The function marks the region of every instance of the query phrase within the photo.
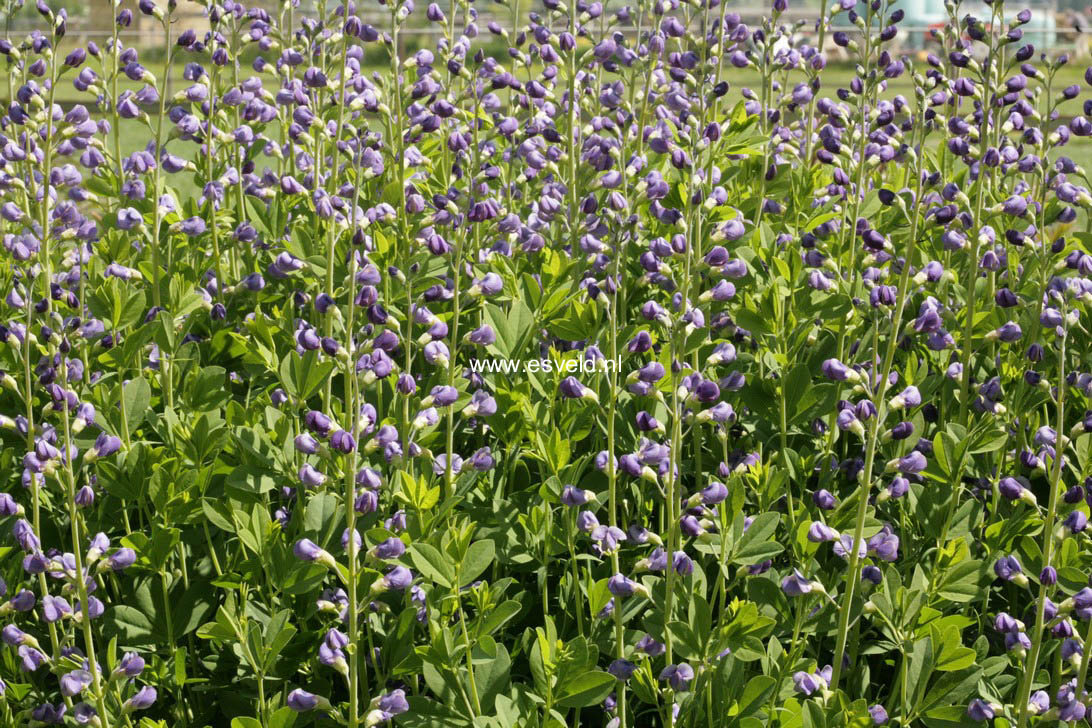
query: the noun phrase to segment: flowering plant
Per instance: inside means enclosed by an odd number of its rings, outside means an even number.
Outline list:
[[[319,3],[316,10],[204,2],[208,30],[180,29],[175,3],[116,1],[114,33],[103,45],[69,40],[66,10],[38,0],[39,30],[0,40],[9,101],[0,125],[0,212],[4,255],[0,411],[5,470],[0,515],[13,540],[0,554],[0,705],[4,725],[185,726],[640,726],[1043,725],[1084,719],[1091,633],[1092,367],[1083,315],[1092,295],[1088,176],[1071,150],[1092,134],[1091,78],[1023,36],[1034,15],[995,2],[971,9],[950,1],[930,53],[901,55],[903,9],[889,0],[823,2],[806,24],[792,24],[785,0],[752,25],[717,0],[639,0],[633,5],[551,0],[525,13],[516,3],[488,15],[474,3]],[[136,14],[162,29],[161,66],[123,41]],[[473,364],[488,358],[553,363],[510,371]],[[853,59],[848,73],[826,63],[830,44]],[[436,43],[410,50],[425,22]]]

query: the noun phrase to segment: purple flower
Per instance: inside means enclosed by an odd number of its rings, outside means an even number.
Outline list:
[[[817,521],[812,523],[808,531],[808,539],[815,543],[819,543],[837,540],[839,537],[838,533],[822,522]]]
[[[855,382],[860,380],[860,375],[854,370],[846,366],[836,359],[827,359],[822,363],[821,368],[822,373],[828,378],[834,381],[848,381]]]
[[[17,653],[20,659],[22,669],[27,672],[34,672],[41,667],[41,665],[47,661],[45,655],[35,648],[25,645],[18,647]]]
[[[852,534],[847,533],[843,533],[840,538],[834,544],[832,549],[835,554],[841,558],[848,559],[852,548],[854,538]],[[857,554],[859,559],[864,557],[867,553],[867,545],[863,542],[858,542]]]
[[[627,597],[631,596],[639,591],[644,591],[644,587],[638,583],[626,577],[623,574],[617,573],[608,580],[608,589],[610,593],[617,597]]]
[[[969,705],[967,710],[967,714],[972,720],[979,721],[984,721],[993,719],[996,714],[992,705],[980,699],[973,699]]]
[[[1075,612],[1080,619],[1085,620],[1092,618],[1092,589],[1085,587],[1073,595],[1072,600]]]
[[[572,375],[562,380],[560,387],[560,391],[563,396],[572,399],[584,399],[598,402],[598,398],[594,391],[586,387]]]
[[[408,568],[399,565],[394,567],[376,583],[381,585],[381,589],[400,591],[406,589],[412,584],[413,578],[413,574]]]
[[[1017,478],[1009,477],[1002,477],[998,484],[998,489],[1001,495],[1007,499],[1012,501],[1021,500],[1026,500],[1032,504],[1035,504],[1035,496]]]
[[[29,590],[23,589],[12,598],[10,602],[13,609],[19,612],[27,612],[34,608],[36,601],[36,595]]]
[[[1012,195],[1002,202],[995,208],[995,212],[1002,212],[1007,215],[1017,217],[1023,216],[1027,211],[1028,206],[1027,201],[1024,197],[1017,195]]]
[[[85,670],[77,670],[62,675],[60,679],[60,686],[62,694],[69,698],[78,695],[88,685],[92,682],[92,677],[91,673]]]
[[[782,590],[789,596],[801,596],[811,592],[815,585],[799,571],[794,569],[793,573],[783,579],[781,583]]]
[[[106,561],[101,562],[114,571],[121,571],[132,565],[136,560],[136,554],[133,549],[126,547],[122,547],[109,556]]]
[[[476,280],[469,290],[469,295],[473,297],[480,296],[492,297],[499,293],[503,287],[503,281],[496,273],[490,272],[480,279]]]
[[[899,537],[894,534],[889,526],[885,525],[879,532],[870,539],[867,544],[868,552],[875,557],[885,561],[893,562],[898,559]]]
[[[304,417],[304,425],[313,432],[321,437],[326,437],[329,433],[333,425],[332,421],[324,413],[313,410],[307,413]]]
[[[5,644],[15,647],[24,644],[36,644],[35,640],[13,624],[9,624],[0,631],[0,636]]]
[[[1015,556],[1010,555],[1008,556],[1003,556],[994,564],[994,570],[998,578],[1007,581],[1011,581],[1020,586],[1026,586],[1028,582],[1027,577],[1023,574],[1021,566]]]
[[[892,461],[888,465],[888,470],[896,470],[904,474],[917,474],[924,470],[928,464],[925,456],[921,453],[915,450],[902,457]]]
[[[466,337],[467,341],[476,345],[486,347],[496,342],[496,335],[492,327],[486,324],[471,332]]]
[[[693,669],[688,663],[680,663],[676,665],[669,665],[662,670],[659,677],[660,681],[667,681],[671,688],[677,692],[685,692],[689,690],[689,682],[693,679],[695,674]]]
[[[142,657],[135,653],[125,653],[114,670],[116,674],[128,677],[136,677],[141,674],[145,666],[145,661]]]
[[[1022,331],[1019,325],[1014,322],[1010,321],[986,335],[986,340],[999,340],[1005,343],[1011,343],[1017,341],[1022,338]]]
[[[1086,529],[1088,522],[1088,517],[1082,510],[1073,510],[1068,514],[1063,523],[1062,527],[1066,533],[1070,534],[1079,533]]]
[[[305,538],[299,540],[294,544],[293,551],[297,558],[303,561],[314,563],[319,563],[330,568],[336,567],[336,563],[333,556],[310,540]]]
[[[915,408],[921,405],[922,401],[920,393],[916,387],[912,386],[908,386],[898,395],[891,399],[890,406],[896,410],[907,408]]]
[[[56,707],[48,703],[44,703],[34,708],[31,712],[31,718],[35,721],[45,724],[63,724],[63,717],[66,712],[66,705],[62,703],[58,703]]]
[[[874,585],[879,585],[883,580],[883,575],[881,570],[875,566],[870,564],[863,567],[861,575],[863,581],[867,581]]]
[[[836,424],[840,431],[845,431],[852,432],[860,437],[864,437],[865,433],[865,427],[858,418],[853,408],[849,407],[840,410],[836,418]]]
[[[1007,613],[1001,612],[994,618],[994,628],[1001,633],[1020,631],[1023,626]]]
[[[197,236],[205,232],[206,226],[204,219],[199,217],[190,217],[176,224],[179,231],[188,236],[193,237]]]
[[[48,623],[54,623],[72,615],[73,611],[67,600],[62,597],[57,597],[50,595],[45,595],[42,600],[42,609],[43,619]]]
[[[330,443],[331,447],[334,451],[347,454],[353,452],[356,447],[356,442],[352,435],[347,430],[339,430],[330,435]]]
[[[302,689],[297,688],[289,693],[286,700],[286,704],[293,710],[297,712],[307,712],[319,708],[324,710],[329,708],[329,702],[325,699],[308,692]]]
[[[727,487],[722,483],[714,481],[700,492],[691,498],[691,502],[699,498],[701,503],[707,506],[711,506],[716,505],[726,500],[729,494]]]
[[[304,487],[315,488],[320,487],[326,480],[325,474],[315,468],[309,463],[305,463],[299,470],[298,476],[301,483]]]
[[[1074,722],[1082,720],[1086,714],[1086,706],[1079,700],[1075,699],[1060,706],[1059,705],[1058,720],[1065,722]]]
[[[124,208],[118,212],[117,219],[118,227],[123,230],[130,230],[139,225],[143,224],[143,219],[140,213],[135,208]]]
[[[655,658],[662,654],[666,651],[666,646],[662,643],[654,639],[651,635],[646,633],[635,645],[635,649],[645,653],[650,657]]]
[[[389,721],[394,717],[409,711],[409,705],[406,699],[404,691],[399,688],[378,698],[375,703],[379,716],[369,717],[365,722],[371,726],[374,722]],[[374,718],[379,718],[381,721],[375,721]]]
[[[405,552],[405,545],[403,541],[396,537],[391,537],[376,545],[370,552],[373,557],[380,560],[390,560],[400,558]]]
[[[629,680],[633,673],[637,668],[636,664],[628,660],[619,658],[612,661],[607,670],[612,675],[618,680],[623,682]]]
[[[805,695],[809,696],[826,687],[826,682],[820,677],[816,675],[798,670],[793,676],[793,681],[795,690]]]
[[[593,494],[572,485],[565,485],[562,491],[561,500],[562,504],[569,506],[578,506],[583,505],[593,498]]]
[[[1050,709],[1050,701],[1049,696],[1046,691],[1040,690],[1034,693],[1029,699],[1028,710],[1032,715],[1040,715]]]
[[[92,706],[85,702],[77,703],[73,708],[73,717],[76,723],[82,725],[88,725],[97,719],[97,712]]]
[[[1031,646],[1031,642],[1025,633],[1017,631],[1018,632],[1009,632],[1005,634],[1005,642],[1006,650],[1018,652],[1016,654],[1023,655]]]

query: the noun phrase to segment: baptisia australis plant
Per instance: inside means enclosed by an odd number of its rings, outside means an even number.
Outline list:
[[[1092,296],[1091,195],[1080,153],[1092,131],[1091,75],[1043,45],[1028,9],[945,4],[948,20],[912,58],[898,3],[843,0],[745,18],[718,0],[471,2],[204,3],[199,30],[171,3],[115,1],[113,31],[96,42],[73,39],[65,9],[38,0],[36,28],[0,39],[8,93],[0,129],[1,284],[0,425],[7,476],[0,511],[12,540],[0,563],[2,725],[189,726],[466,726],[1043,725],[1086,720],[1092,611],[1088,517],[1092,496],[1092,370],[1085,313]],[[484,359],[581,364],[505,371],[479,366]],[[151,48],[128,45],[138,24],[157,40]]]

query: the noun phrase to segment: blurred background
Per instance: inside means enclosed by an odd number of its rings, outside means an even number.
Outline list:
[[[1024,3],[1010,3],[1010,15],[1026,7],[1033,12],[1032,21],[1024,27],[1025,40],[1054,55],[1064,52],[1077,57],[1089,57],[1092,38],[1092,7],[1087,0],[1038,0]],[[50,7],[66,9],[69,17],[68,32],[72,42],[83,45],[88,40],[101,42],[111,35],[116,12],[111,0],[53,0]],[[899,35],[903,51],[926,51],[931,47],[930,31],[942,26],[947,18],[942,0],[902,0],[898,5],[906,14]],[[515,0],[521,7],[493,2],[477,4],[480,28],[485,35],[488,20],[496,20],[504,27],[510,27],[514,10],[521,23],[526,23],[526,11],[543,9],[539,0]],[[133,24],[122,32],[125,44],[143,50],[161,48],[160,30],[157,21],[142,15],[134,9]],[[820,10],[819,0],[793,1],[783,17],[786,23],[802,21],[801,36],[812,36],[812,25]],[[439,29],[428,24],[421,6],[404,31],[410,47],[431,45]],[[41,25],[33,0],[21,6],[6,1],[12,31],[22,33]],[[196,3],[182,1],[175,10],[178,29],[208,30],[204,8]],[[754,24],[770,12],[769,5],[729,0],[728,9],[739,14],[745,23]],[[369,2],[359,13],[364,20],[382,29],[390,22],[386,7]],[[971,14],[981,18],[990,17],[989,7],[983,2],[962,2],[959,15]],[[297,13],[317,18],[318,8],[314,0],[302,0]],[[280,3],[259,1],[244,5],[263,7],[275,16]],[[836,63],[840,49],[828,43],[827,51]],[[852,30],[843,13],[835,21]],[[451,2],[439,2],[446,11]],[[622,7],[623,2],[615,2],[611,7]]]
[[[1070,60],[1055,77],[1055,88],[1082,83],[1092,44],[1092,6],[1084,5],[1092,0],[1010,0],[1005,13],[1010,18],[1024,7],[1032,11],[1032,20],[1023,27],[1023,42],[1033,43],[1038,51],[1054,56],[1066,53]],[[200,59],[182,51],[166,73],[164,40],[160,22],[137,11],[136,0],[124,0],[123,5],[134,13],[131,25],[120,32],[124,46],[138,49],[140,63],[165,82],[168,95],[189,84],[181,78],[186,62]],[[47,0],[54,9],[65,8],[68,13],[67,33],[58,50],[62,55],[91,41],[104,46],[113,34],[117,10],[111,0]],[[918,61],[941,47],[931,36],[948,20],[942,0],[897,0],[905,13],[897,38],[898,50]],[[475,47],[506,61],[509,42],[487,30],[491,20],[502,28],[526,28],[530,11],[544,11],[543,0],[479,0],[475,5],[479,13]],[[427,22],[425,8],[430,0],[416,0],[417,6],[398,38],[402,59],[420,48],[435,48],[442,28]],[[856,72],[845,51],[834,44],[828,32],[825,45],[828,64],[821,77],[823,94],[832,95],[835,89],[848,86]],[[32,1],[0,0],[11,39],[18,43],[30,30],[46,28]],[[816,43],[815,23],[822,0],[789,0],[789,8],[782,16],[783,25],[796,26],[796,41]],[[203,5],[187,0],[180,0],[174,14],[173,37],[192,27],[201,37],[209,27]],[[738,103],[741,90],[762,85],[757,69],[726,66],[724,74],[731,87],[729,99]],[[751,0],[728,0],[728,8],[753,28],[771,11],[772,0],[761,4]],[[357,11],[362,20],[383,32],[390,27],[390,7],[368,0],[358,0]],[[66,107],[79,103],[98,109],[95,96],[74,89],[71,76],[64,78],[56,90],[56,101]],[[1092,137],[1072,137],[1064,152],[1083,166],[1092,167]],[[364,64],[379,72],[390,68],[388,49],[381,43],[364,44]],[[240,66],[244,75],[259,54],[274,60],[277,51],[262,52],[257,45],[241,37]],[[912,98],[913,88],[909,73],[887,81],[882,95],[889,98],[899,94]],[[958,15],[990,19],[991,7],[981,0],[963,0]],[[277,21],[283,8],[280,0],[243,0],[245,7],[263,7]],[[319,17],[319,4],[312,0],[302,0],[294,12],[297,26],[301,16]],[[857,31],[843,12],[835,17],[835,26],[852,34]],[[606,12],[612,13],[635,0],[610,0]],[[143,85],[122,77],[119,89],[135,91]],[[1080,108],[1063,108],[1062,124]],[[245,19],[237,26],[244,37],[251,21]],[[616,27],[622,32],[635,33],[637,28],[634,24]],[[452,0],[435,0],[449,14]],[[0,98],[6,106],[7,84],[0,84]],[[327,8],[332,11],[339,0],[328,0]],[[790,88],[800,77],[786,78]],[[100,61],[87,60],[101,72]],[[458,15],[460,29],[464,16]]]

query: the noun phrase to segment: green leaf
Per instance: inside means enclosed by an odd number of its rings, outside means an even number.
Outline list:
[[[770,676],[758,675],[749,680],[735,706],[737,715],[741,717],[749,715],[758,711],[766,701],[778,682]]]
[[[464,586],[472,582],[489,567],[495,556],[495,545],[493,541],[486,539],[474,543],[468,548],[464,559],[460,567],[459,577],[460,587]]]
[[[483,634],[491,634],[497,630],[521,612],[520,603],[514,600],[508,600],[498,605],[481,616],[478,626],[479,632]]]
[[[180,530],[176,528],[166,528],[157,524],[154,528],[152,537],[140,555],[148,560],[151,567],[157,571],[161,571],[174,550],[180,539]]]
[[[458,713],[455,709],[444,703],[418,696],[412,696],[407,698],[410,707],[410,711],[398,717],[398,725],[410,728],[460,728],[471,725],[467,718]]]
[[[226,485],[246,495],[254,496],[272,491],[277,487],[276,472],[247,465],[241,465],[231,471],[226,480]]]
[[[409,550],[410,558],[416,568],[422,575],[441,586],[450,588],[454,585],[455,579],[454,569],[443,554],[437,548],[425,543],[414,543]]]
[[[146,299],[146,295],[143,289],[138,289],[130,291],[119,311],[116,314],[116,328],[126,328],[138,322],[144,314],[147,307]]]
[[[239,717],[232,719],[231,728],[264,728],[258,719],[251,717]]]
[[[280,379],[287,392],[301,400],[306,400],[316,393],[335,367],[334,363],[327,360],[320,360],[316,351],[309,351],[301,356],[292,351],[284,357],[279,368]]]
[[[690,601],[689,610],[689,625],[700,643],[704,644],[708,642],[712,629],[712,621],[711,608],[707,600],[699,594],[693,594]]]
[[[572,300],[561,309],[562,315],[549,322],[548,327],[549,331],[560,339],[568,341],[579,341],[587,336],[591,318],[589,314],[590,307],[580,301]],[[566,289],[559,289],[564,293]]]
[[[984,670],[976,667],[948,673],[941,679],[936,680],[919,708],[925,710],[927,714],[940,707],[950,705],[965,706],[967,702],[978,690],[979,681],[983,678]],[[993,664],[997,669],[993,672],[994,677],[1008,666],[1007,658],[998,656]]]
[[[699,660],[704,657],[702,643],[688,624],[680,621],[673,621],[668,626],[668,631],[671,635],[677,651],[680,656],[688,660]]]
[[[324,581],[329,572],[326,568],[317,564],[310,564],[305,563],[290,572],[281,589],[287,594],[296,595],[309,593],[319,587]]]
[[[280,653],[298,630],[290,623],[291,611],[283,610],[276,614],[266,627],[264,631],[265,637],[265,666],[267,670],[272,667]]]
[[[294,724],[296,719],[297,713],[287,706],[284,706],[277,710],[269,717],[268,728],[291,728]]]
[[[911,693],[908,697],[912,708],[916,708],[925,692],[933,670],[933,649],[931,637],[926,637],[914,642],[911,648],[907,670],[907,684],[911,689]]]
[[[542,445],[545,451],[546,459],[550,466],[550,470],[554,473],[559,473],[569,463],[571,452],[571,448],[569,440],[561,435],[560,429],[554,428],[551,432],[550,436],[542,441]]]
[[[984,592],[984,588],[989,582],[989,567],[983,561],[975,560],[961,561],[948,570],[936,593],[942,598],[959,603],[971,602],[979,598]]]
[[[825,714],[821,705],[815,700],[808,700],[803,705],[804,709],[801,714],[805,728],[826,728],[827,723]]]
[[[135,607],[122,604],[108,610],[104,618],[109,626],[113,628],[119,635],[121,644],[126,646],[147,645],[156,644],[161,635],[156,634],[157,630],[153,621],[140,610]]]
[[[950,476],[952,473],[952,465],[948,460],[945,444],[945,437],[943,433],[938,433],[933,440],[933,451],[934,459],[938,466],[945,475]]]
[[[226,371],[223,367],[217,366],[203,367],[198,374],[193,378],[189,398],[192,408],[197,411],[202,411],[221,408],[231,396],[224,386]]]
[[[511,661],[507,650],[501,645],[496,644],[491,638],[486,637],[474,649],[474,670],[476,685],[482,705],[492,705],[496,697],[510,680]]]
[[[578,708],[594,705],[604,700],[616,686],[616,679],[607,672],[596,670],[590,670],[566,684],[556,704],[560,708]]]
[[[485,304],[485,313],[497,336],[496,342],[490,347],[505,357],[514,357],[518,355],[531,332],[534,327],[534,315],[523,301],[517,298],[512,301],[507,315],[500,307],[493,304]]]
[[[929,710],[922,718],[924,724],[929,728],[969,728],[973,726],[981,726],[982,724],[970,719],[966,712],[966,706],[946,706]]]
[[[770,333],[768,321],[757,313],[742,307],[733,313],[737,324],[750,331],[757,336]]]
[[[760,562],[783,550],[783,546],[779,543],[769,540],[774,536],[781,516],[776,513],[764,513],[755,517],[736,545],[732,558],[733,563],[748,565]]]
[[[202,512],[206,519],[211,523],[222,530],[230,532],[235,532],[235,526],[231,518],[232,511],[230,503],[222,499],[201,498],[201,504]]]
[[[787,376],[784,379],[782,390],[782,396],[786,397],[787,401],[791,403],[798,403],[802,401],[807,390],[810,388],[811,380],[810,368],[806,362],[801,362],[791,369]]]
[[[148,413],[151,397],[151,387],[145,378],[137,376],[123,385],[123,394],[126,410],[126,421],[129,431],[133,432],[143,421]]]
[[[972,666],[976,659],[976,652],[972,649],[961,645],[960,630],[952,625],[942,630],[931,626],[931,635],[934,642],[934,669],[938,671],[951,672],[961,670]]]
[[[185,685],[187,676],[186,669],[187,649],[184,647],[177,647],[174,653],[174,681],[176,685],[181,686]]]
[[[332,531],[332,527],[340,517],[337,497],[330,493],[315,494],[309,499],[304,513],[303,526],[305,533],[315,536],[318,541],[324,541],[323,535]]]

